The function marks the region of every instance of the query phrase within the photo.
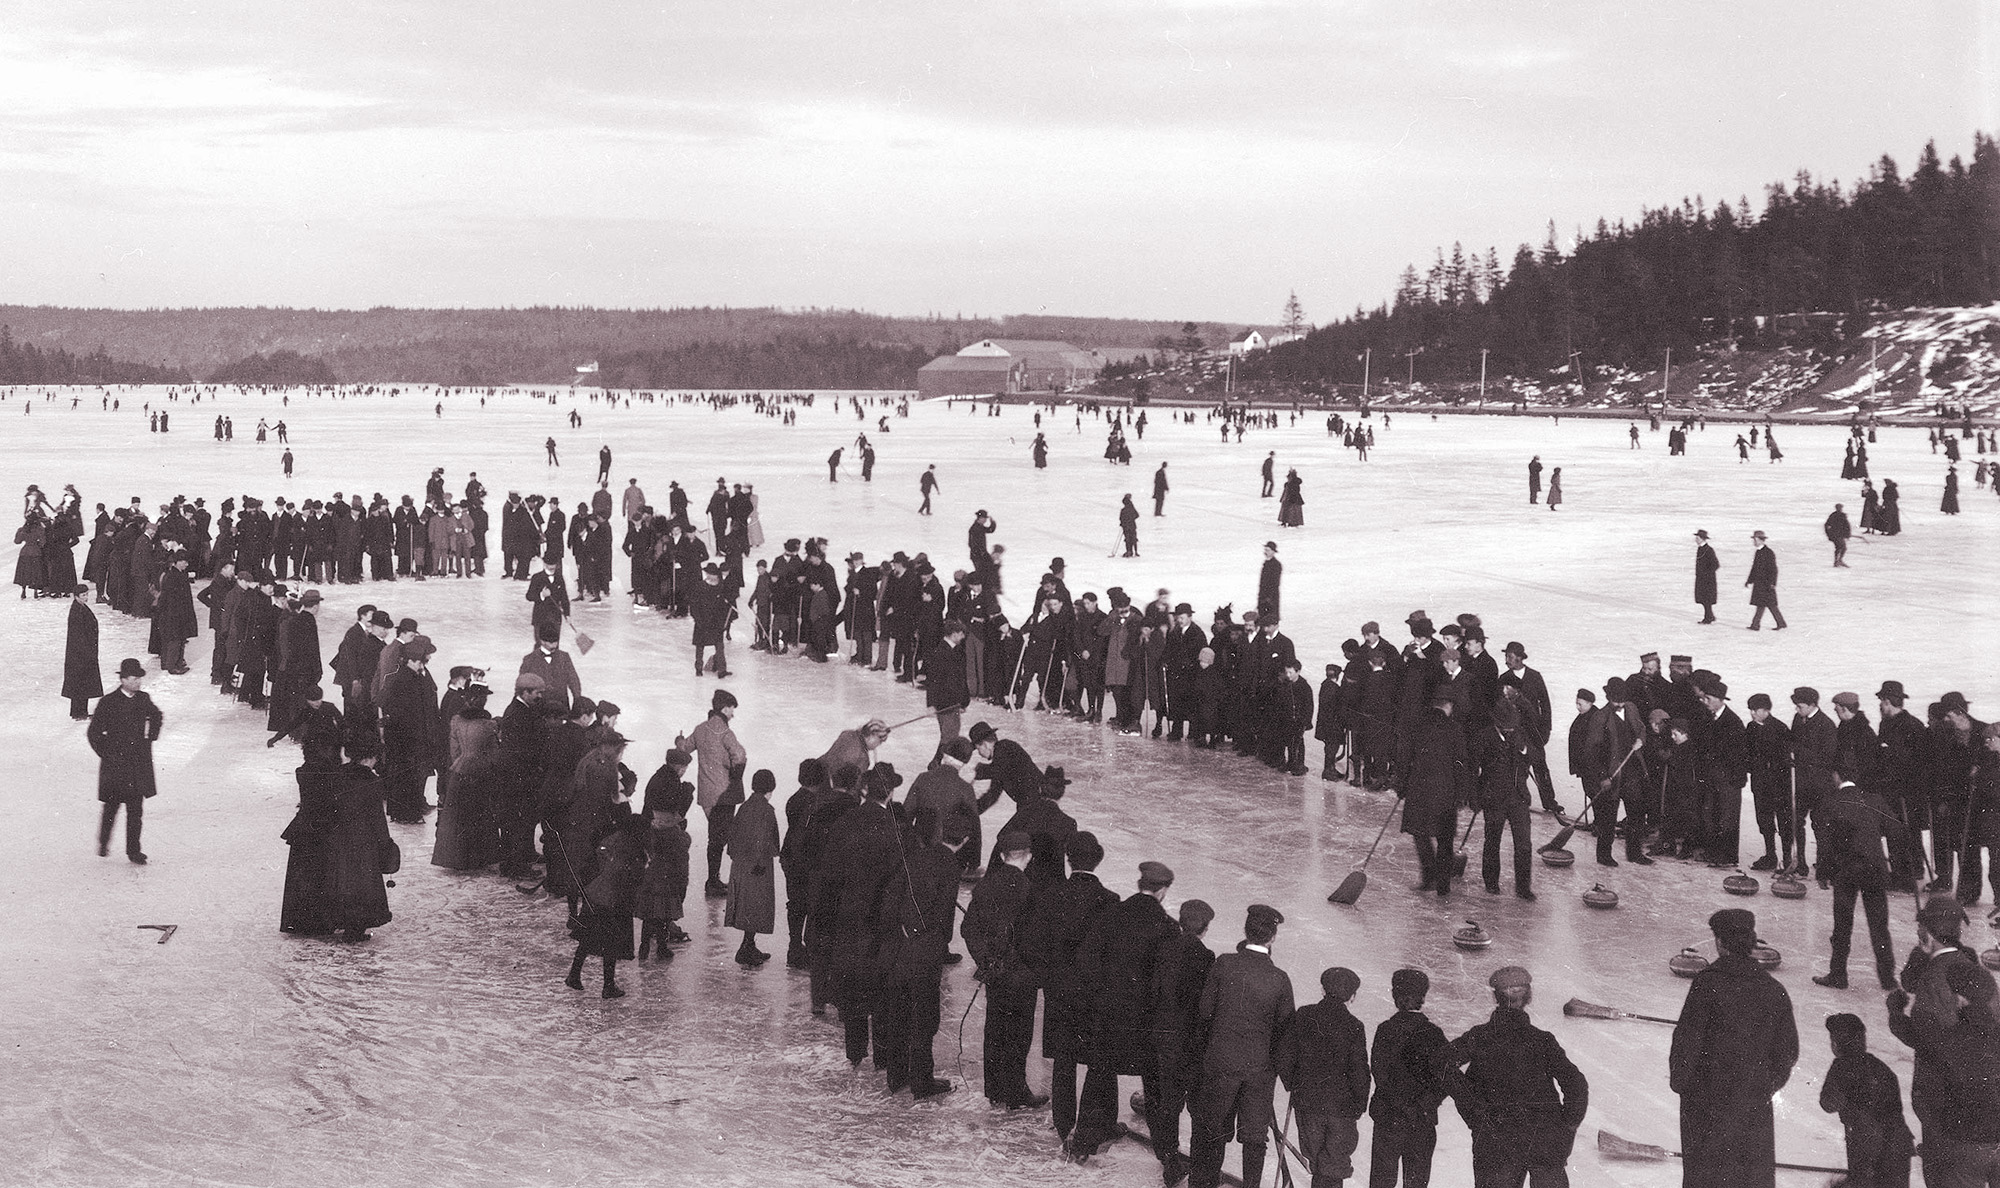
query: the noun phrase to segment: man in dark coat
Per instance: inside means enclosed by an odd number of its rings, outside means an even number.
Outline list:
[[[1069,782],[1062,767],[1053,765],[1043,770],[1040,795],[1022,801],[1016,812],[1002,827],[1002,831],[1019,831],[1030,836],[1031,859],[1024,870],[1031,883],[1059,883],[1065,878],[1065,859],[1071,840],[1078,832],[1077,821],[1058,806]],[[997,844],[990,861],[998,863]]]
[[[316,615],[323,598],[317,590],[307,590],[294,601],[288,600],[289,609],[280,620],[273,671],[272,692],[267,728],[277,732],[293,721],[305,699],[305,690],[319,685],[323,670]]]
[[[1760,530],[1752,534],[1755,547],[1752,566],[1744,585],[1752,591],[1750,601],[1755,610],[1749,629],[1760,630],[1763,617],[1767,609],[1774,619],[1774,629],[1783,630],[1787,624],[1779,607],[1776,587],[1778,580],[1778,566],[1774,551],[1767,545],[1765,533]]]
[[[986,790],[979,795],[978,806],[982,813],[993,806],[1003,793],[1019,806],[1041,794],[1042,772],[1022,746],[1013,740],[1000,738],[992,726],[984,721],[975,723],[967,735],[977,757],[971,779],[989,781]]]
[[[1707,624],[1715,622],[1714,605],[1718,600],[1717,579],[1720,563],[1705,530],[1697,530],[1695,537],[1698,542],[1695,560],[1694,600],[1703,607],[1704,616],[1698,623]]]
[[[1202,941],[1215,912],[1203,900],[1191,899],[1181,903],[1177,933],[1161,942],[1155,954],[1149,997],[1151,1008],[1148,1037],[1154,1056],[1153,1080],[1145,1089],[1145,1113],[1155,1155],[1161,1161],[1165,1182],[1177,1185],[1189,1172],[1188,1160],[1180,1152],[1180,1119],[1198,1082],[1207,1034],[1199,1016],[1200,1000],[1216,955]]]
[[[1191,603],[1182,602],[1174,607],[1171,625],[1164,631],[1162,659],[1166,696],[1166,717],[1171,725],[1167,738],[1170,742],[1182,740],[1187,724],[1192,717],[1196,700],[1195,683],[1200,668],[1199,655],[1208,644],[1205,634],[1193,621],[1194,613]],[[1079,619],[1078,647],[1086,637]],[[1092,634],[1089,638],[1093,644],[1096,638]]]
[[[1404,1188],[1427,1188],[1436,1138],[1437,1112],[1445,1094],[1435,1061],[1447,1044],[1442,1030],[1422,1013],[1429,987],[1429,977],[1421,970],[1403,967],[1391,975],[1391,991],[1397,1012],[1377,1027],[1368,1063],[1376,1085],[1368,1111],[1373,1123],[1370,1156],[1370,1185],[1395,1188],[1399,1167]]]
[[[1275,1121],[1273,1101],[1277,1052],[1295,1012],[1290,977],[1273,963],[1270,950],[1283,915],[1270,905],[1252,904],[1246,913],[1245,938],[1233,953],[1219,956],[1210,970],[1197,1013],[1208,1032],[1201,1083],[1192,1100],[1193,1124],[1189,1181],[1191,1188],[1218,1188],[1226,1146],[1233,1136],[1242,1145],[1242,1181],[1248,1186],[1260,1183],[1268,1135]]]
[[[1453,716],[1454,706],[1448,697],[1434,702],[1427,708],[1398,763],[1399,791],[1405,802],[1401,830],[1412,837],[1422,876],[1419,892],[1435,890],[1440,896],[1448,896],[1453,875],[1458,805],[1470,802],[1475,783],[1463,736]]]
[[[1520,641],[1509,641],[1502,650],[1506,668],[1497,677],[1503,696],[1509,687],[1519,690],[1515,701],[1520,723],[1520,737],[1527,746],[1531,770],[1537,785],[1540,803],[1544,811],[1560,816],[1564,807],[1557,801],[1546,753],[1553,729],[1553,704],[1545,679],[1539,671],[1527,665],[1528,654]]]
[[[1278,547],[1272,540],[1263,544],[1263,560],[1260,571],[1257,611],[1260,623],[1280,617],[1281,589],[1283,567],[1277,556]]]
[[[426,788],[430,775],[449,760],[438,716],[438,695],[435,682],[426,669],[428,660],[435,650],[427,636],[418,635],[402,645],[402,667],[385,682],[381,703],[384,771],[380,780],[390,818],[401,823],[418,823],[433,806],[427,801]]]
[[[545,776],[547,723],[541,703],[547,682],[536,673],[522,673],[515,678],[514,695],[502,715],[499,730],[501,762],[498,766],[496,797],[502,842],[502,873],[511,878],[531,878],[536,854],[534,839],[536,824],[535,799]]]
[[[1163,515],[1164,502],[1169,489],[1167,474],[1167,463],[1163,460],[1153,476],[1152,494],[1154,507],[1153,515],[1157,517]]]
[[[1531,974],[1520,966],[1497,969],[1489,978],[1496,1005],[1488,1022],[1476,1026],[1440,1050],[1434,1065],[1472,1134],[1474,1182],[1480,1188],[1519,1185],[1530,1178],[1537,1184],[1563,1184],[1576,1130],[1587,1112],[1588,1084],[1553,1035],[1533,1026],[1525,1010],[1532,998]]]
[[[1742,792],[1748,772],[1744,723],[1728,705],[1728,686],[1717,677],[1704,672],[1696,684],[1702,712],[1690,720],[1697,757],[1696,777],[1700,796],[1703,833],[1707,840],[1709,862],[1733,867],[1738,859]]]
[[[559,559],[545,561],[543,569],[530,578],[525,598],[531,605],[531,628],[535,638],[539,639],[553,632],[558,632],[572,609]]]
[[[975,888],[961,925],[961,933],[976,964],[975,977],[985,985],[987,999],[982,1053],[985,1095],[991,1103],[1011,1109],[1037,1109],[1049,1103],[1049,1096],[1032,1094],[1024,1074],[1033,1034],[1037,988],[1017,949],[1016,926],[1030,889],[1024,872],[1031,845],[1026,833],[1003,831],[998,843],[1001,861],[993,863]]]
[[[1922,831],[1929,826],[1927,788],[1930,735],[1920,719],[1905,708],[1907,695],[1900,681],[1884,681],[1877,693],[1879,712],[1879,791],[1906,828],[1908,838],[1904,848],[1891,854],[1892,884],[1899,888],[1909,886],[1922,866]]]
[[[200,602],[208,608],[208,624],[213,638],[210,679],[211,685],[226,686],[229,678],[228,631],[231,619],[227,603],[229,596],[236,588],[234,564],[225,561],[218,568],[214,576],[197,597]]]
[[[697,677],[703,675],[703,651],[713,648],[715,674],[719,680],[730,675],[724,648],[727,628],[735,609],[729,591],[723,586],[720,567],[712,562],[702,568],[702,582],[690,591],[689,603],[693,624],[694,669]]]
[[[1916,1105],[1918,1076],[1927,1079],[1927,1103],[1916,1110],[1923,1123],[1923,1158],[1926,1183],[1956,1186],[1992,1184],[2000,1169],[2000,1049],[2000,1029],[1994,1024],[1994,980],[1974,962],[1953,962],[1936,971],[1937,995],[1943,1000],[1927,1011],[1920,997],[1910,1015],[1911,995],[1900,990],[1888,996],[1890,1030],[1915,1051],[1918,1072],[1912,1082],[1912,1102]],[[1907,1175],[1907,1157],[1901,1165]]]
[[[934,712],[940,738],[930,764],[935,767],[947,744],[960,737],[961,714],[969,705],[970,695],[967,689],[967,665],[964,647],[967,631],[965,625],[955,620],[947,620],[943,626],[941,639],[932,650],[926,663],[925,702]]]
[[[100,759],[98,793],[101,809],[98,837],[98,856],[107,856],[110,836],[120,806],[125,809],[126,851],[130,862],[143,865],[149,860],[140,848],[144,800],[157,794],[152,759],[152,744],[160,735],[164,716],[140,686],[146,670],[135,657],[121,661],[118,688],[103,698],[92,716],[86,739]]]
[[[916,811],[904,841],[902,868],[891,898],[901,939],[881,997],[876,1024],[877,1049],[884,1054],[889,1090],[895,1092],[907,1087],[917,1101],[952,1091],[952,1083],[934,1076],[933,1043],[941,1021],[940,977],[956,918],[960,867],[956,855],[940,840],[938,816],[930,810]]]
[[[1312,1183],[1320,1188],[1338,1188],[1353,1172],[1352,1156],[1358,1145],[1357,1119],[1367,1111],[1370,1082],[1366,1031],[1347,1008],[1361,981],[1351,969],[1336,967],[1321,972],[1322,1001],[1299,1008],[1280,1045],[1277,1071],[1291,1093],[1291,1104],[1298,1122],[1299,1145],[1312,1174]]]
[[[1103,848],[1092,833],[1078,832],[1069,837],[1065,852],[1073,871],[1062,881],[1029,879],[1031,891],[1016,925],[1016,949],[1044,998],[1042,1055],[1052,1062],[1050,1080],[1052,1120],[1059,1137],[1067,1141],[1078,1123],[1078,1067],[1087,1062],[1092,1000],[1091,985],[1079,959],[1079,949],[1106,912],[1120,903],[1115,893],[1105,888],[1093,872],[1103,857]],[[1116,1119],[1115,1077],[1110,1086],[1109,1110]],[[1105,1093],[1102,1083],[1093,1083],[1088,1090]],[[1038,842],[1030,833],[1031,854]]]
[[[61,693],[70,703],[70,718],[80,721],[90,719],[89,702],[104,694],[99,657],[99,620],[88,604],[89,586],[80,584],[73,588],[66,633],[64,676]]]
[[[240,677],[237,698],[254,709],[264,709],[268,703],[265,685],[269,663],[275,649],[279,609],[273,601],[276,585],[267,572],[259,572],[256,589],[246,590],[232,629],[232,643],[236,645]]]
[[[1617,866],[1612,854],[1621,801],[1626,811],[1626,861],[1647,866],[1654,861],[1645,854],[1643,846],[1647,825],[1651,779],[1646,758],[1640,751],[1646,736],[1625,680],[1613,676],[1605,685],[1607,706],[1591,716],[1590,735],[1586,742],[1590,779],[1587,786],[1596,818],[1597,862],[1603,866]]]
[[[175,676],[189,671],[185,659],[186,642],[199,634],[199,621],[189,575],[190,557],[175,541],[168,546],[169,562],[159,577],[159,594],[150,630],[156,642],[163,670]]]
[[[888,804],[894,783],[871,772],[863,782],[863,801],[842,815],[828,831],[814,884],[813,928],[824,930],[831,957],[848,1061],[857,1067],[870,1054],[871,1018],[878,1010],[895,956],[895,927],[902,914],[891,898],[891,885],[902,871],[902,833]],[[874,1052],[876,1066],[887,1068],[888,1058],[877,1037]]]
[[[1802,686],[1792,690],[1791,698],[1795,711],[1791,726],[1791,736],[1796,819],[1794,824],[1797,855],[1795,869],[1803,876],[1807,867],[1806,843],[1807,825],[1811,824],[1817,857],[1818,825],[1816,811],[1823,800],[1829,797],[1837,785],[1835,765],[1839,744],[1837,725],[1819,708],[1820,696],[1815,688]],[[1823,888],[1829,885],[1827,874],[1820,872],[1819,880]]]
[[[1844,510],[1843,504],[1837,504],[1824,523],[1824,533],[1833,546],[1834,556],[1833,567],[1848,567],[1844,559],[1849,539],[1852,535],[1852,525]]]
[[[1830,940],[1829,973],[1813,978],[1817,985],[1844,990],[1847,985],[1846,970],[1853,932],[1855,900],[1862,901],[1882,990],[1897,988],[1897,971],[1889,928],[1887,897],[1889,870],[1884,851],[1885,836],[1891,851],[1906,845],[1902,826],[1878,795],[1866,792],[1843,772],[1839,786],[1821,806],[1822,865],[1828,870],[1833,890],[1834,925]]]
[[[1679,1095],[1684,1184],[1691,1188],[1770,1188],[1775,1182],[1775,1142],[1772,1097],[1785,1086],[1800,1052],[1792,1004],[1784,988],[1750,957],[1757,940],[1754,914],[1744,909],[1724,909],[1709,917],[1721,956],[1695,976],[1676,1024],[1669,1054],[1670,1088]]]
[[[1068,1149],[1069,1158],[1081,1163],[1117,1136],[1119,1076],[1141,1076],[1143,1092],[1149,1103],[1162,1093],[1152,1036],[1157,962],[1181,931],[1160,904],[1175,875],[1164,863],[1141,862],[1136,893],[1102,911],[1077,949],[1076,964],[1087,1008],[1088,1066],[1082,1101]]]

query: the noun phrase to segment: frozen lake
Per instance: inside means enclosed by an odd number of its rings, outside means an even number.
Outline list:
[[[489,488],[586,498],[607,442],[615,491],[635,475],[658,507],[675,478],[699,506],[717,475],[757,485],[769,555],[786,536],[827,536],[831,555],[927,550],[945,574],[964,564],[964,528],[978,506],[998,519],[1012,617],[1050,556],[1066,557],[1071,591],[1167,588],[1201,612],[1254,605],[1261,542],[1281,543],[1287,630],[1312,676],[1371,618],[1399,645],[1407,612],[1479,613],[1494,644],[1522,640],[1558,704],[1552,757],[1569,807],[1581,805],[1560,758],[1572,690],[1634,671],[1640,652],[1687,652],[1729,681],[1734,702],[1803,684],[1862,693],[1899,678],[1920,706],[1957,688],[1983,719],[2000,711],[1991,592],[2000,580],[2000,503],[1960,466],[1963,516],[1936,511],[1945,467],[1917,429],[1883,429],[1870,467],[1903,487],[1903,536],[1856,541],[1838,571],[1819,527],[1836,500],[1858,518],[1859,484],[1838,480],[1843,428],[1780,427],[1783,463],[1736,462],[1731,425],[1694,433],[1688,457],[1668,458],[1663,430],[1628,450],[1624,422],[1394,415],[1365,465],[1325,436],[1323,416],[1221,445],[1210,422],[1176,425],[1159,409],[1127,468],[1102,461],[1103,423],[1045,414],[1050,468],[1032,469],[1030,410],[1010,406],[997,418],[926,405],[871,436],[880,456],[874,482],[826,483],[825,456],[865,426],[823,400],[787,428],[743,409],[575,402],[584,424],[517,391],[488,400],[421,392],[340,400],[238,394],[173,406],[173,433],[150,434],[130,389],[118,413],[15,393],[0,404],[0,490],[78,485],[87,506],[188,497],[418,493],[435,465],[458,490],[472,469]],[[93,855],[95,760],[59,696],[65,607],[7,597],[0,615],[21,667],[0,719],[1,820],[19,848],[0,871],[11,936],[0,992],[13,1083],[0,1102],[0,1153],[18,1182],[272,1185],[701,1183],[734,1185],[1157,1184],[1157,1164],[1131,1143],[1079,1170],[1059,1160],[1046,1116],[993,1113],[978,1092],[979,1009],[957,1030],[973,988],[969,964],[947,972],[937,1070],[961,1089],[933,1104],[885,1097],[878,1076],[850,1074],[835,1025],[808,1016],[803,974],[736,967],[718,903],[689,902],[695,944],[669,965],[627,964],[622,1002],[567,992],[562,908],[492,875],[462,876],[429,866],[430,827],[392,826],[405,854],[389,924],[361,947],[288,937],[276,931],[297,751],[262,747],[262,716],[221,701],[203,679],[210,637],[190,646],[191,675],[147,682],[167,717],[142,869]],[[1563,1019],[1569,996],[1672,1016],[1687,988],[1665,964],[1729,898],[1710,869],[1666,862],[1647,870],[1537,867],[1538,903],[1471,893],[1418,897],[1407,841],[1378,855],[1359,907],[1324,902],[1373,837],[1391,797],[1051,717],[988,710],[987,718],[1074,781],[1063,806],[1105,842],[1104,882],[1124,894],[1146,858],[1179,872],[1168,904],[1199,896],[1219,909],[1210,947],[1233,947],[1247,903],[1269,901],[1287,914],[1275,955],[1306,1002],[1326,965],[1348,964],[1364,978],[1354,1010],[1371,1028],[1389,1014],[1388,973],[1415,964],[1433,977],[1429,1013],[1452,1036],[1487,1016],[1491,969],[1520,962],[1535,971],[1537,1023],[1554,1031],[1592,1082],[1591,1110],[1570,1165],[1576,1184],[1677,1185],[1678,1166],[1603,1162],[1591,1146],[1596,1129],[1676,1147],[1664,1026]],[[862,719],[915,716],[922,694],[865,671],[749,653],[739,638],[732,655],[740,737],[788,795],[795,764]],[[1780,1159],[1839,1164],[1840,1125],[1817,1107],[1826,1013],[1856,1011],[1907,1087],[1909,1065],[1873,989],[1821,990],[1831,898],[1816,890],[1800,903],[1755,898],[1762,935],[1781,950],[1806,1052],[1778,1109]],[[578,661],[587,693],[618,700],[642,780],[676,732],[700,721],[712,685],[687,678],[688,626],[610,602],[576,612],[599,646]],[[323,587],[327,656],[362,600],[417,619],[440,647],[436,670],[467,662],[510,674],[529,638],[520,586],[494,578]],[[1780,558],[1787,632],[1750,633],[1744,580],[1753,529],[1766,530]],[[1146,513],[1153,469],[1165,459],[1173,485],[1164,519],[1141,514],[1141,558],[1112,559],[1118,497],[1129,490]],[[1280,531],[1256,471],[1267,449],[1305,476],[1306,526]],[[1710,532],[1722,558],[1720,624],[1702,627],[1690,596],[1694,529]],[[1440,1130],[1438,1184],[1469,1183],[1469,1144],[1451,1109]],[[102,608],[104,666],[144,652],[145,626]],[[882,754],[907,774],[922,768],[936,734],[922,723],[897,733]],[[1529,455],[1564,469],[1560,512],[1525,502]],[[289,422],[296,475],[281,478],[278,444],[250,441],[258,417]],[[1497,938],[1485,953],[1459,953],[1448,933],[1470,915]],[[915,516],[917,476],[933,462],[944,485],[933,518]],[[1577,897],[1597,880],[1621,892],[1618,912],[1590,912]],[[1891,902],[1899,952],[1914,939],[1906,900]],[[216,411],[235,419],[234,442],[210,439]],[[553,433],[565,465],[547,467],[540,442]],[[178,923],[167,945],[137,924]]]

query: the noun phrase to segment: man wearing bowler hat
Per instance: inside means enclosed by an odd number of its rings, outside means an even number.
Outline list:
[[[1876,693],[1879,711],[1879,791],[1907,829],[1907,845],[1891,855],[1892,885],[1898,888],[1908,887],[1922,868],[1922,831],[1930,827],[1927,793],[1930,735],[1923,722],[1904,707],[1908,697],[1901,681],[1886,680]]]
[[[126,658],[120,664],[118,687],[100,700],[87,731],[88,742],[100,759],[98,794],[101,810],[98,838],[98,856],[107,856],[110,836],[120,805],[126,810],[126,850],[129,861],[143,866],[148,860],[140,847],[144,800],[157,794],[150,746],[160,736],[164,715],[140,687],[146,671],[137,658]]]
[[[1775,1182],[1775,1143],[1772,1098],[1785,1086],[1800,1052],[1792,1004],[1784,988],[1750,956],[1757,941],[1755,915],[1741,908],[1715,912],[1708,920],[1721,956],[1694,977],[1675,1028],[1669,1054],[1670,1086],[1679,1097],[1684,1184],[1691,1188],[1767,1188]]]
[[[1776,588],[1778,580],[1778,566],[1775,553],[1769,546],[1764,532],[1759,530],[1751,534],[1755,548],[1752,566],[1744,585],[1752,591],[1750,601],[1755,610],[1749,630],[1760,630],[1763,617],[1767,610],[1772,614],[1775,630],[1783,630],[1787,625],[1779,606]]]
[[[1697,542],[1695,561],[1694,599],[1703,608],[1704,616],[1698,623],[1703,625],[1715,622],[1714,605],[1718,600],[1717,589],[1717,575],[1720,565],[1718,557],[1709,542],[1709,537],[1705,530],[1697,530],[1694,535]]]

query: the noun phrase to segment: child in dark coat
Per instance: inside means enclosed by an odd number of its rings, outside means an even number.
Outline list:
[[[691,841],[684,817],[665,807],[653,810],[647,845],[646,865],[635,906],[642,923],[636,958],[645,959],[650,945],[657,959],[670,960],[675,955],[668,945],[692,939],[676,923],[684,916],[684,905],[688,884]]]
[[[1323,1000],[1299,1009],[1277,1048],[1277,1070],[1291,1094],[1302,1152],[1311,1165],[1313,1188],[1336,1188],[1353,1174],[1352,1156],[1358,1145],[1357,1119],[1367,1110],[1370,1081],[1366,1033],[1362,1024],[1350,1012],[1347,1005],[1359,987],[1360,979],[1351,969],[1335,967],[1322,972]]]
[[[1368,1111],[1374,1123],[1371,1144],[1371,1184],[1395,1186],[1398,1164],[1405,1188],[1427,1188],[1435,1144],[1438,1109],[1445,1095],[1435,1067],[1435,1056],[1447,1045],[1442,1030],[1422,1013],[1429,986],[1428,976],[1419,970],[1404,968],[1392,974],[1391,987],[1397,1013],[1377,1027],[1370,1057],[1376,1088]]]
[[[1848,1170],[1847,1188],[1908,1188],[1914,1148],[1912,1134],[1904,1117],[1899,1080],[1883,1061],[1867,1052],[1865,1023],[1853,1014],[1834,1014],[1825,1019],[1834,1058],[1819,1096],[1822,1110],[1840,1115],[1845,1135]]]

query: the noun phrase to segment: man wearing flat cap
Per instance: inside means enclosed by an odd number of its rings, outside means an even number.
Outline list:
[[[1947,1004],[1940,1015],[1920,1010],[1905,1015],[1912,998],[1900,990],[1887,997],[1891,1033],[1915,1051],[1918,1073],[1912,1082],[1912,1100],[1923,1126],[1923,1159],[1926,1184],[1983,1186],[2000,1180],[2000,1030],[1993,1019],[1995,992],[1992,978],[1974,962],[1946,967],[1940,989]],[[1917,1077],[1927,1080],[1926,1104],[1918,1106]]]
[[[1272,962],[1271,947],[1283,916],[1276,908],[1254,903],[1247,911],[1244,935],[1235,952],[1217,957],[1204,987],[1197,1015],[1210,1029],[1200,1088],[1193,1095],[1190,1188],[1218,1188],[1226,1147],[1232,1136],[1242,1144],[1243,1184],[1259,1184],[1268,1136],[1274,1122],[1273,1095],[1276,1079],[1276,1053],[1296,1010],[1289,976]]]
[[[1588,1104],[1588,1083],[1553,1035],[1532,1025],[1526,1009],[1532,999],[1532,978],[1525,968],[1507,965],[1488,977],[1496,1006],[1489,1019],[1443,1047],[1434,1061],[1442,1083],[1472,1132],[1474,1183],[1479,1188],[1515,1188],[1526,1180],[1538,1188],[1567,1186],[1566,1164]]]
[[[1750,957],[1757,940],[1755,915],[1742,908],[1714,912],[1709,921],[1720,956],[1694,977],[1674,1031],[1669,1057],[1670,1088],[1681,1097],[1680,1124],[1685,1184],[1690,1188],[1769,1188],[1775,1181],[1774,1095],[1785,1086],[1800,1052],[1792,1004],[1785,988]]]
[[[1357,973],[1344,967],[1332,967],[1321,972],[1322,1000],[1299,1008],[1278,1049],[1278,1072],[1291,1094],[1291,1105],[1296,1113],[1301,1150],[1308,1163],[1315,1188],[1336,1188],[1354,1173],[1352,1157],[1358,1145],[1357,1119],[1368,1109],[1370,1081],[1365,1028],[1347,1007],[1361,984]]]
[[[1802,876],[1807,870],[1806,839],[1808,824],[1812,826],[1817,858],[1817,808],[1833,791],[1836,785],[1835,762],[1838,750],[1838,727],[1820,708],[1820,695],[1814,688],[1802,686],[1792,690],[1791,701],[1796,711],[1790,727],[1794,773],[1796,869]],[[1830,885],[1826,872],[1822,871],[1818,875],[1822,889]]]
[[[1136,891],[1097,915],[1077,950],[1076,967],[1088,995],[1088,1042],[1085,1056],[1088,1066],[1079,1113],[1067,1153],[1080,1163],[1117,1135],[1119,1076],[1139,1076],[1148,1102],[1161,1092],[1151,1030],[1156,963],[1181,931],[1161,904],[1174,879],[1174,872],[1163,863],[1149,861],[1139,864]]]
[[[1890,995],[1891,1023],[1908,1008],[1913,1019],[1925,1020],[1934,1028],[1949,1029],[1958,1019],[1960,1005],[1950,983],[1970,974],[1992,983],[1992,975],[1984,970],[1973,951],[1960,940],[1967,915],[1962,905],[1950,894],[1929,895],[1918,912],[1918,944],[1913,948],[1899,977],[1903,996]],[[1919,1049],[1910,1084],[1911,1107],[1922,1125],[1926,1142],[1942,1133],[1943,1115],[1957,1104],[1943,1059]]]

